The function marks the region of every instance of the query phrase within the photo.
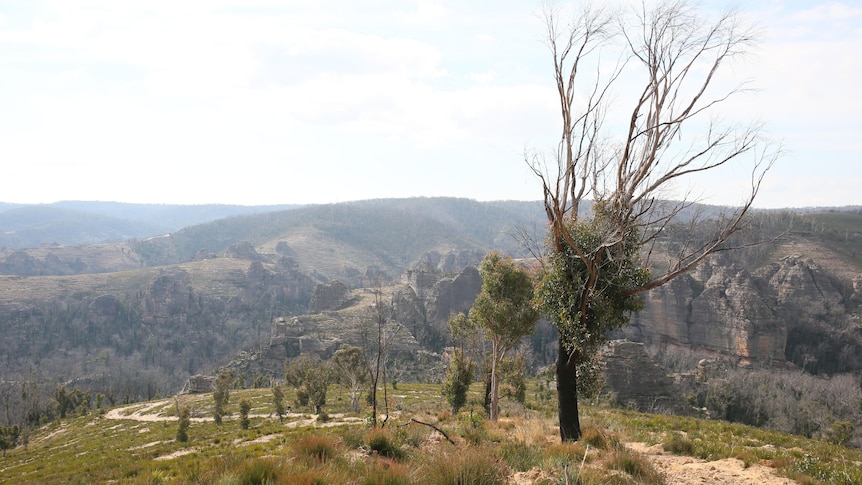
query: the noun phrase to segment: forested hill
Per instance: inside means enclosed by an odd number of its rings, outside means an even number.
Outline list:
[[[188,226],[235,216],[290,209],[300,206],[294,205],[249,206],[216,204],[196,205],[140,204],[110,202],[80,201],[65,201],[48,204],[22,204],[0,203],[0,247],[10,249],[34,248],[44,244],[66,245],[117,242],[132,238],[144,238],[172,232]]]
[[[540,240],[544,225],[544,214],[539,202],[479,202],[467,199],[445,198],[411,198],[407,199],[385,199],[326,205],[309,206],[299,209],[228,218],[186,228],[167,237],[137,241],[134,245],[136,251],[144,257],[148,265],[172,264],[190,260],[201,248],[219,255],[233,244],[244,241],[256,246],[265,246],[277,240],[298,240],[317,239],[317,245],[333,244],[333,251],[336,246],[375,255],[375,263],[390,271],[401,272],[426,252],[434,250],[479,249],[497,249],[508,254],[519,255],[524,254],[524,244],[519,238],[520,231],[527,231],[531,238]]]

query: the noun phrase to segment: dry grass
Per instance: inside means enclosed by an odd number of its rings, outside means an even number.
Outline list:
[[[391,416],[388,429],[374,430],[357,423],[362,416],[348,413],[349,400],[331,399],[329,428],[317,425],[313,415],[293,413],[282,423],[267,413],[271,394],[268,389],[233,391],[228,410],[232,413],[222,426],[216,426],[206,414],[211,396],[184,396],[181,403],[196,408],[198,420],[191,423],[188,443],[177,443],[173,400],[140,404],[107,413],[114,418],[92,415],[66,420],[31,433],[28,446],[11,450],[0,466],[1,483],[208,483],[344,483],[351,480],[360,484],[455,483],[451,477],[470,477],[468,483],[564,483],[567,474],[572,483],[665,483],[646,456],[632,451],[624,443],[636,441],[665,445],[666,450],[712,460],[738,458],[751,465],[767,464],[780,474],[801,482],[862,483],[862,454],[857,450],[723,422],[645,414],[584,406],[582,419],[583,437],[579,443],[560,443],[552,411],[531,410],[528,417],[510,410],[509,416],[494,424],[469,413],[447,416],[436,385],[402,384],[400,410]],[[242,430],[236,418],[236,406],[241,398],[253,402],[250,430]],[[414,416],[445,430],[458,444],[452,445],[431,428],[405,422]]]

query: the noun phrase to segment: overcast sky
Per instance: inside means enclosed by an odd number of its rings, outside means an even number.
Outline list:
[[[540,200],[542,190],[523,162],[524,147],[551,148],[559,130],[551,60],[543,42],[538,1],[492,0],[481,1],[167,0],[127,1],[108,0],[0,1],[0,201],[26,203],[80,200],[194,204],[203,203],[245,204],[322,203],[374,198],[421,196],[454,196],[485,200]],[[755,55],[728,67],[727,76],[751,80],[758,91],[727,106],[724,119],[763,121],[769,134],[783,142],[786,154],[768,176],[759,198],[758,207],[790,207],[862,204],[862,93],[862,5],[857,1],[754,0],[742,2],[746,17],[762,26],[764,38]],[[719,174],[695,191],[708,203],[738,204],[747,185],[746,173]],[[705,10],[724,8],[724,2],[702,2]]]

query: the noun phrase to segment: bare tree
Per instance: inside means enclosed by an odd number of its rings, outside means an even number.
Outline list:
[[[570,261],[557,269],[571,272],[567,277],[578,293],[564,302],[546,300],[545,308],[561,331],[557,376],[562,440],[577,440],[581,434],[577,414],[577,367],[588,360],[608,331],[607,317],[619,325],[637,307],[636,295],[664,284],[687,271],[715,252],[730,249],[729,237],[743,228],[764,176],[780,152],[763,138],[760,125],[736,126],[711,117],[719,106],[747,89],[744,82],[721,91],[716,74],[734,58],[749,51],[755,45],[756,33],[742,23],[739,15],[730,10],[710,20],[681,0],[646,4],[622,13],[584,7],[566,28],[559,27],[559,10],[545,9],[543,19],[553,63],[562,121],[560,144],[551,159],[528,151],[524,159],[542,184],[549,229],[548,261],[555,257]],[[706,171],[744,163],[748,182],[741,205],[720,214],[697,213],[696,201],[684,196],[668,201],[671,189]],[[628,95],[632,98],[630,107],[613,107],[614,113],[626,113],[622,130],[607,122],[612,101]],[[683,242],[672,247],[656,244],[671,231],[682,232]],[[617,91],[632,75],[641,75],[634,91]],[[710,234],[704,238],[693,230],[709,220]],[[617,60],[609,70],[602,64],[609,57]],[[619,311],[613,316],[606,311],[609,304]],[[684,212],[688,223],[678,224]]]
[[[364,323],[361,329],[362,340],[365,353],[365,363],[370,380],[370,389],[369,398],[372,409],[372,423],[374,427],[378,427],[378,402],[377,397],[378,385],[382,385],[384,396],[384,408],[387,414],[382,423],[383,427],[388,419],[388,392],[386,386],[387,377],[386,372],[387,362],[390,352],[390,347],[397,337],[403,327],[399,322],[392,320],[392,309],[391,304],[387,304],[382,296],[382,292],[379,288],[374,291],[374,304],[370,309],[369,320]]]

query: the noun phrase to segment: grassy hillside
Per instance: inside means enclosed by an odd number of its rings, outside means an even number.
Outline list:
[[[25,444],[11,450],[0,462],[0,482],[14,484],[76,483],[175,484],[334,483],[393,484],[424,483],[607,484],[740,483],[779,484],[785,476],[802,483],[860,483],[862,479],[862,452],[835,445],[723,422],[638,413],[586,405],[582,411],[584,436],[578,444],[559,444],[552,410],[539,397],[548,393],[540,384],[530,396],[527,409],[505,402],[504,417],[497,424],[482,420],[476,410],[466,410],[453,417],[440,397],[440,387],[435,385],[405,384],[389,391],[392,414],[384,430],[372,430],[365,425],[365,415],[348,413],[349,398],[341,388],[330,389],[326,418],[296,408],[281,422],[272,413],[270,389],[232,390],[228,411],[232,413],[219,427],[212,422],[212,396],[207,393],[102,410],[45,425],[28,436]],[[188,443],[176,441],[176,404],[194,409]],[[251,402],[250,429],[240,428],[237,405],[242,398]],[[471,401],[478,401],[479,387],[473,387]],[[445,436],[411,419],[439,428]]]

